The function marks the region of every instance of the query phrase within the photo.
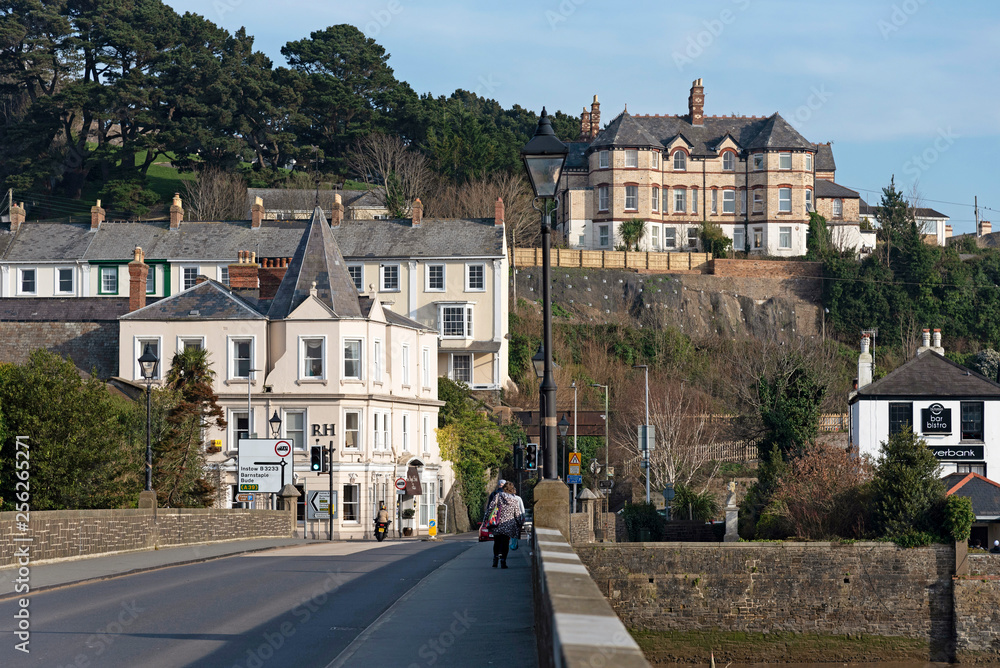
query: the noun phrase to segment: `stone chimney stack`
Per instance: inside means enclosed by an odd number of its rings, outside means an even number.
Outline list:
[[[337,227],[342,223],[344,215],[344,208],[341,195],[338,193],[334,193],[334,200],[332,206],[330,222],[331,227]]]
[[[179,193],[174,193],[172,204],[169,210],[170,220],[170,229],[178,229],[183,218],[184,212],[182,206],[182,202]]]
[[[704,90],[701,77],[693,81],[688,100],[689,110],[689,121],[691,125],[702,126],[704,118],[703,114],[704,110]]]
[[[422,223],[423,213],[423,206],[421,201],[418,197],[414,202],[412,208],[412,216],[411,227],[420,227]]]
[[[579,140],[586,141],[592,139],[591,132],[591,121],[590,114],[584,106],[581,116],[581,123]]]
[[[146,290],[149,267],[145,264],[143,251],[140,247],[136,246],[134,250],[134,259],[128,265],[130,281],[129,294],[129,312],[135,311],[146,306]]]
[[[597,94],[595,94],[593,100],[590,115],[590,137],[591,139],[595,138],[600,131],[600,105]]]
[[[255,255],[249,251],[238,251],[238,259],[237,263],[228,265],[229,287],[232,289],[259,289],[259,270]]]
[[[991,233],[992,231],[992,226],[990,221],[985,221],[979,221],[978,225],[977,236],[981,237]]]
[[[10,222],[11,232],[16,232],[22,223],[24,223],[26,216],[26,212],[24,208],[23,202],[13,205],[10,211]]]
[[[101,224],[105,221],[106,212],[101,206],[101,199],[96,200],[96,205],[91,208],[91,230],[97,230]]]
[[[505,221],[505,206],[503,201],[501,197],[498,197],[495,204],[495,209],[494,224],[497,226],[503,226]]]
[[[265,210],[264,207],[262,198],[257,196],[251,208],[251,229],[255,229],[260,228]]]
[[[870,341],[868,335],[863,335],[861,342],[861,351],[858,362],[858,390],[872,383],[873,374],[873,358],[869,351]]]
[[[953,234],[953,229],[951,224],[946,224],[945,227],[945,238],[947,239],[952,238]]]

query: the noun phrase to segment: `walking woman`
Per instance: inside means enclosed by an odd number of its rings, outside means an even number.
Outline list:
[[[523,522],[523,516],[513,483],[507,481],[500,492],[491,501],[487,511],[487,517],[492,517],[494,523],[493,567],[508,568],[506,561],[509,551],[509,545],[511,538],[518,536]]]

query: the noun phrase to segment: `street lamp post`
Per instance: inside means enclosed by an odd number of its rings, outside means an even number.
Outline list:
[[[645,417],[643,443],[643,459],[645,464],[646,474],[646,503],[650,503],[650,464],[648,435],[649,419],[649,397],[648,374],[648,365],[636,365],[632,368],[643,369],[645,373]]]
[[[273,438],[279,438],[282,420],[275,408],[273,415],[268,421],[272,431]]]
[[[564,414],[558,423],[558,431],[562,440],[562,450],[559,454],[560,467],[559,476],[562,479],[568,472],[566,469],[566,453],[567,439],[566,439],[569,427],[569,423],[565,414]]]
[[[146,383],[147,414],[146,463],[146,469],[145,492],[152,493],[152,461],[151,438],[151,385],[156,373],[159,360],[152,351],[150,346],[146,345],[143,353],[138,359],[142,376]]]
[[[604,392],[605,404],[605,411],[604,415],[605,427],[605,471],[606,479],[610,477],[609,470],[609,408],[608,404],[609,394],[609,386],[596,383],[592,383],[591,386],[597,388],[602,388]]]

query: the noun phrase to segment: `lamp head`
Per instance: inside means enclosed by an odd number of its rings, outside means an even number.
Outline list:
[[[568,152],[568,147],[557,138],[545,109],[543,108],[534,136],[520,151],[535,197],[552,198],[555,193]]]

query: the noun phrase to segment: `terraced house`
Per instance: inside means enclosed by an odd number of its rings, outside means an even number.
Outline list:
[[[604,128],[600,128],[600,106],[596,95],[590,110],[582,111],[580,140],[572,142],[559,187],[562,205],[557,214],[558,226],[573,249],[612,250],[621,240],[619,229],[623,222],[637,218],[647,222],[640,249],[650,251],[687,251],[700,249],[699,229],[703,220],[718,224],[737,250],[777,256],[804,255],[810,211],[829,212],[828,221],[836,230],[833,238],[843,247],[858,248],[862,245],[858,217],[858,194],[833,182],[836,169],[830,144],[810,143],[778,113],[768,116],[706,116],[704,87],[700,78],[692,83],[686,116],[633,116],[626,109]]]

